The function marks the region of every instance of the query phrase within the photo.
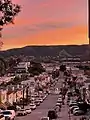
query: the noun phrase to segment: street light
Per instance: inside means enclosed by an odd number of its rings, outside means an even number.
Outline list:
[[[24,95],[25,89],[23,84],[23,100],[22,98],[23,102],[23,110],[24,108]]]

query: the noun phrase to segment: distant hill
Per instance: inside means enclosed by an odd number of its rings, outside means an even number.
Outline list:
[[[79,56],[86,55],[86,54],[88,50],[88,45],[58,45],[54,46],[28,46],[21,48],[17,48],[4,51],[0,51],[0,55],[4,57],[7,57],[17,55],[17,56],[21,55],[30,56],[37,56],[35,57],[44,56],[58,56],[62,50],[64,50],[68,53],[66,54],[70,54],[72,56]]]

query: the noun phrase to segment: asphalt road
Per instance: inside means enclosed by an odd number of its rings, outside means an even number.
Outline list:
[[[43,102],[44,103],[40,103],[42,104],[35,109],[37,110],[32,111],[32,113],[30,115],[17,117],[16,118],[15,120],[40,120],[41,116],[42,117],[48,116],[47,115],[48,110],[52,109],[55,105],[58,97],[58,95],[54,95],[50,94]],[[60,88],[61,81],[60,83],[60,81],[56,84],[56,88]]]
[[[46,117],[47,115],[48,110],[52,109],[55,105],[58,97],[58,95],[54,95],[50,94],[46,99],[46,100],[43,101],[43,104],[42,102],[40,106],[35,109],[37,110],[32,111],[32,113],[30,115],[17,117],[16,118],[15,120],[40,120],[41,117]],[[66,101],[64,106],[63,104],[60,114],[59,112],[59,117],[61,117],[57,119],[60,120],[80,120],[78,119],[82,116],[76,116],[70,115],[70,119],[68,113],[68,106],[66,105]],[[62,86],[63,76],[62,74],[61,77],[59,81],[58,82],[55,87],[58,88],[60,88]]]

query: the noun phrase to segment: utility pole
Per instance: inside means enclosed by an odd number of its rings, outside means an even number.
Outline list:
[[[90,45],[90,0],[88,0],[88,33],[89,43],[89,47]]]
[[[29,85],[27,83],[26,92],[26,98],[28,104],[28,95],[29,89]]]
[[[88,33],[89,45],[89,61],[90,59],[90,0],[88,0]]]
[[[23,84],[23,100],[22,98],[23,102],[23,110],[24,108],[24,95],[25,89]]]

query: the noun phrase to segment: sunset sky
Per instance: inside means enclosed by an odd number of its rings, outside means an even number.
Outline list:
[[[21,47],[29,45],[48,45],[67,44],[84,44],[88,43],[87,32],[87,8],[87,0],[11,0],[14,2],[12,3],[17,3],[21,5],[22,6],[22,10],[19,14],[15,19],[15,25],[11,25],[5,26],[3,32],[2,31],[3,36],[2,41],[3,39],[4,44],[2,49],[4,50],[7,49]]]

